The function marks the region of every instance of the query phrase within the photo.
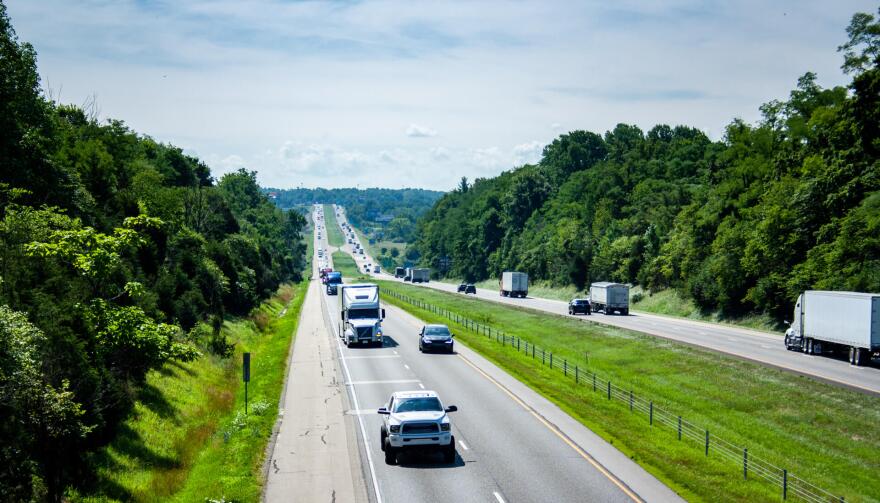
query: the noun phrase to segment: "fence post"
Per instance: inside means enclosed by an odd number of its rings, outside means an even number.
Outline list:
[[[549,365],[552,369],[553,365],[553,356],[552,352],[550,352],[549,359]]]
[[[633,410],[633,393],[631,389],[629,392],[629,406],[631,413]]]
[[[649,406],[649,423],[652,427],[653,423],[653,401],[650,401]]]
[[[787,483],[787,469],[783,469],[783,500],[787,500],[787,488],[788,490]]]
[[[609,379],[607,387],[607,396],[608,400],[611,400],[611,382]]]
[[[710,441],[709,436],[710,434],[708,428],[705,433],[705,455],[708,456],[709,450],[709,443]]]
[[[748,452],[747,448],[744,448],[743,453],[743,471],[744,479],[747,479],[748,467]]]
[[[542,348],[542,365],[545,365],[545,352]]]
[[[532,357],[534,360],[535,356],[535,346],[533,343],[532,348]]]
[[[519,353],[520,349],[520,343],[521,341],[519,337],[517,337],[517,350]]]
[[[595,393],[596,389],[596,375],[594,372],[592,375],[593,386],[593,390]]]
[[[682,437],[682,420],[681,416],[678,416],[678,440],[680,441]]]
[[[576,384],[579,384],[579,372],[577,364],[575,367],[575,374]]]
[[[564,358],[563,363],[564,376],[567,377],[567,360],[565,359]]]

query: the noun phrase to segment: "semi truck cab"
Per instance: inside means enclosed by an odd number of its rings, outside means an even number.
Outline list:
[[[347,347],[357,343],[380,346],[383,344],[381,323],[385,316],[385,310],[380,305],[379,286],[374,284],[357,284],[353,285],[340,285],[341,290],[339,295],[340,305],[341,327],[339,333]]]

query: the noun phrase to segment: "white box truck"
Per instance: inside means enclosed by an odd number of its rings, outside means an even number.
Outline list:
[[[341,324],[339,333],[347,347],[358,343],[370,345],[383,345],[381,323],[385,316],[385,311],[380,305],[379,286],[374,284],[354,284],[352,285],[339,285],[339,291]]]
[[[880,352],[880,294],[832,291],[805,291],[798,297],[790,327],[785,333],[785,344],[787,349],[801,351],[807,354],[816,354],[840,352],[847,354],[850,364],[860,366],[869,364],[873,355]]]
[[[411,278],[412,283],[428,283],[430,280],[430,269],[426,268],[413,268]]]
[[[502,273],[502,276],[500,282],[500,295],[504,297],[520,297],[525,298],[528,293],[528,277],[527,273],[506,271]]]
[[[590,285],[590,301],[592,312],[602,311],[605,315],[610,315],[617,311],[624,315],[628,315],[629,307],[629,287],[624,284],[609,282],[597,282]]]

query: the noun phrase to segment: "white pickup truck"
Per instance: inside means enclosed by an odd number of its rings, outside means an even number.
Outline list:
[[[385,454],[385,463],[392,465],[397,463],[399,452],[406,450],[431,450],[441,452],[445,463],[454,463],[456,456],[455,439],[451,431],[451,424],[448,413],[457,411],[457,407],[453,405],[447,407],[443,406],[436,392],[424,390],[417,391],[400,391],[393,393],[386,407],[379,408],[377,412],[383,417],[383,423],[380,429],[380,445]]]

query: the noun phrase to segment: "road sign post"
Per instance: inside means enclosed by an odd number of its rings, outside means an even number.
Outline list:
[[[250,380],[250,354],[250,352],[243,353],[243,381],[245,385],[245,410],[246,416],[248,413],[248,384]]]

